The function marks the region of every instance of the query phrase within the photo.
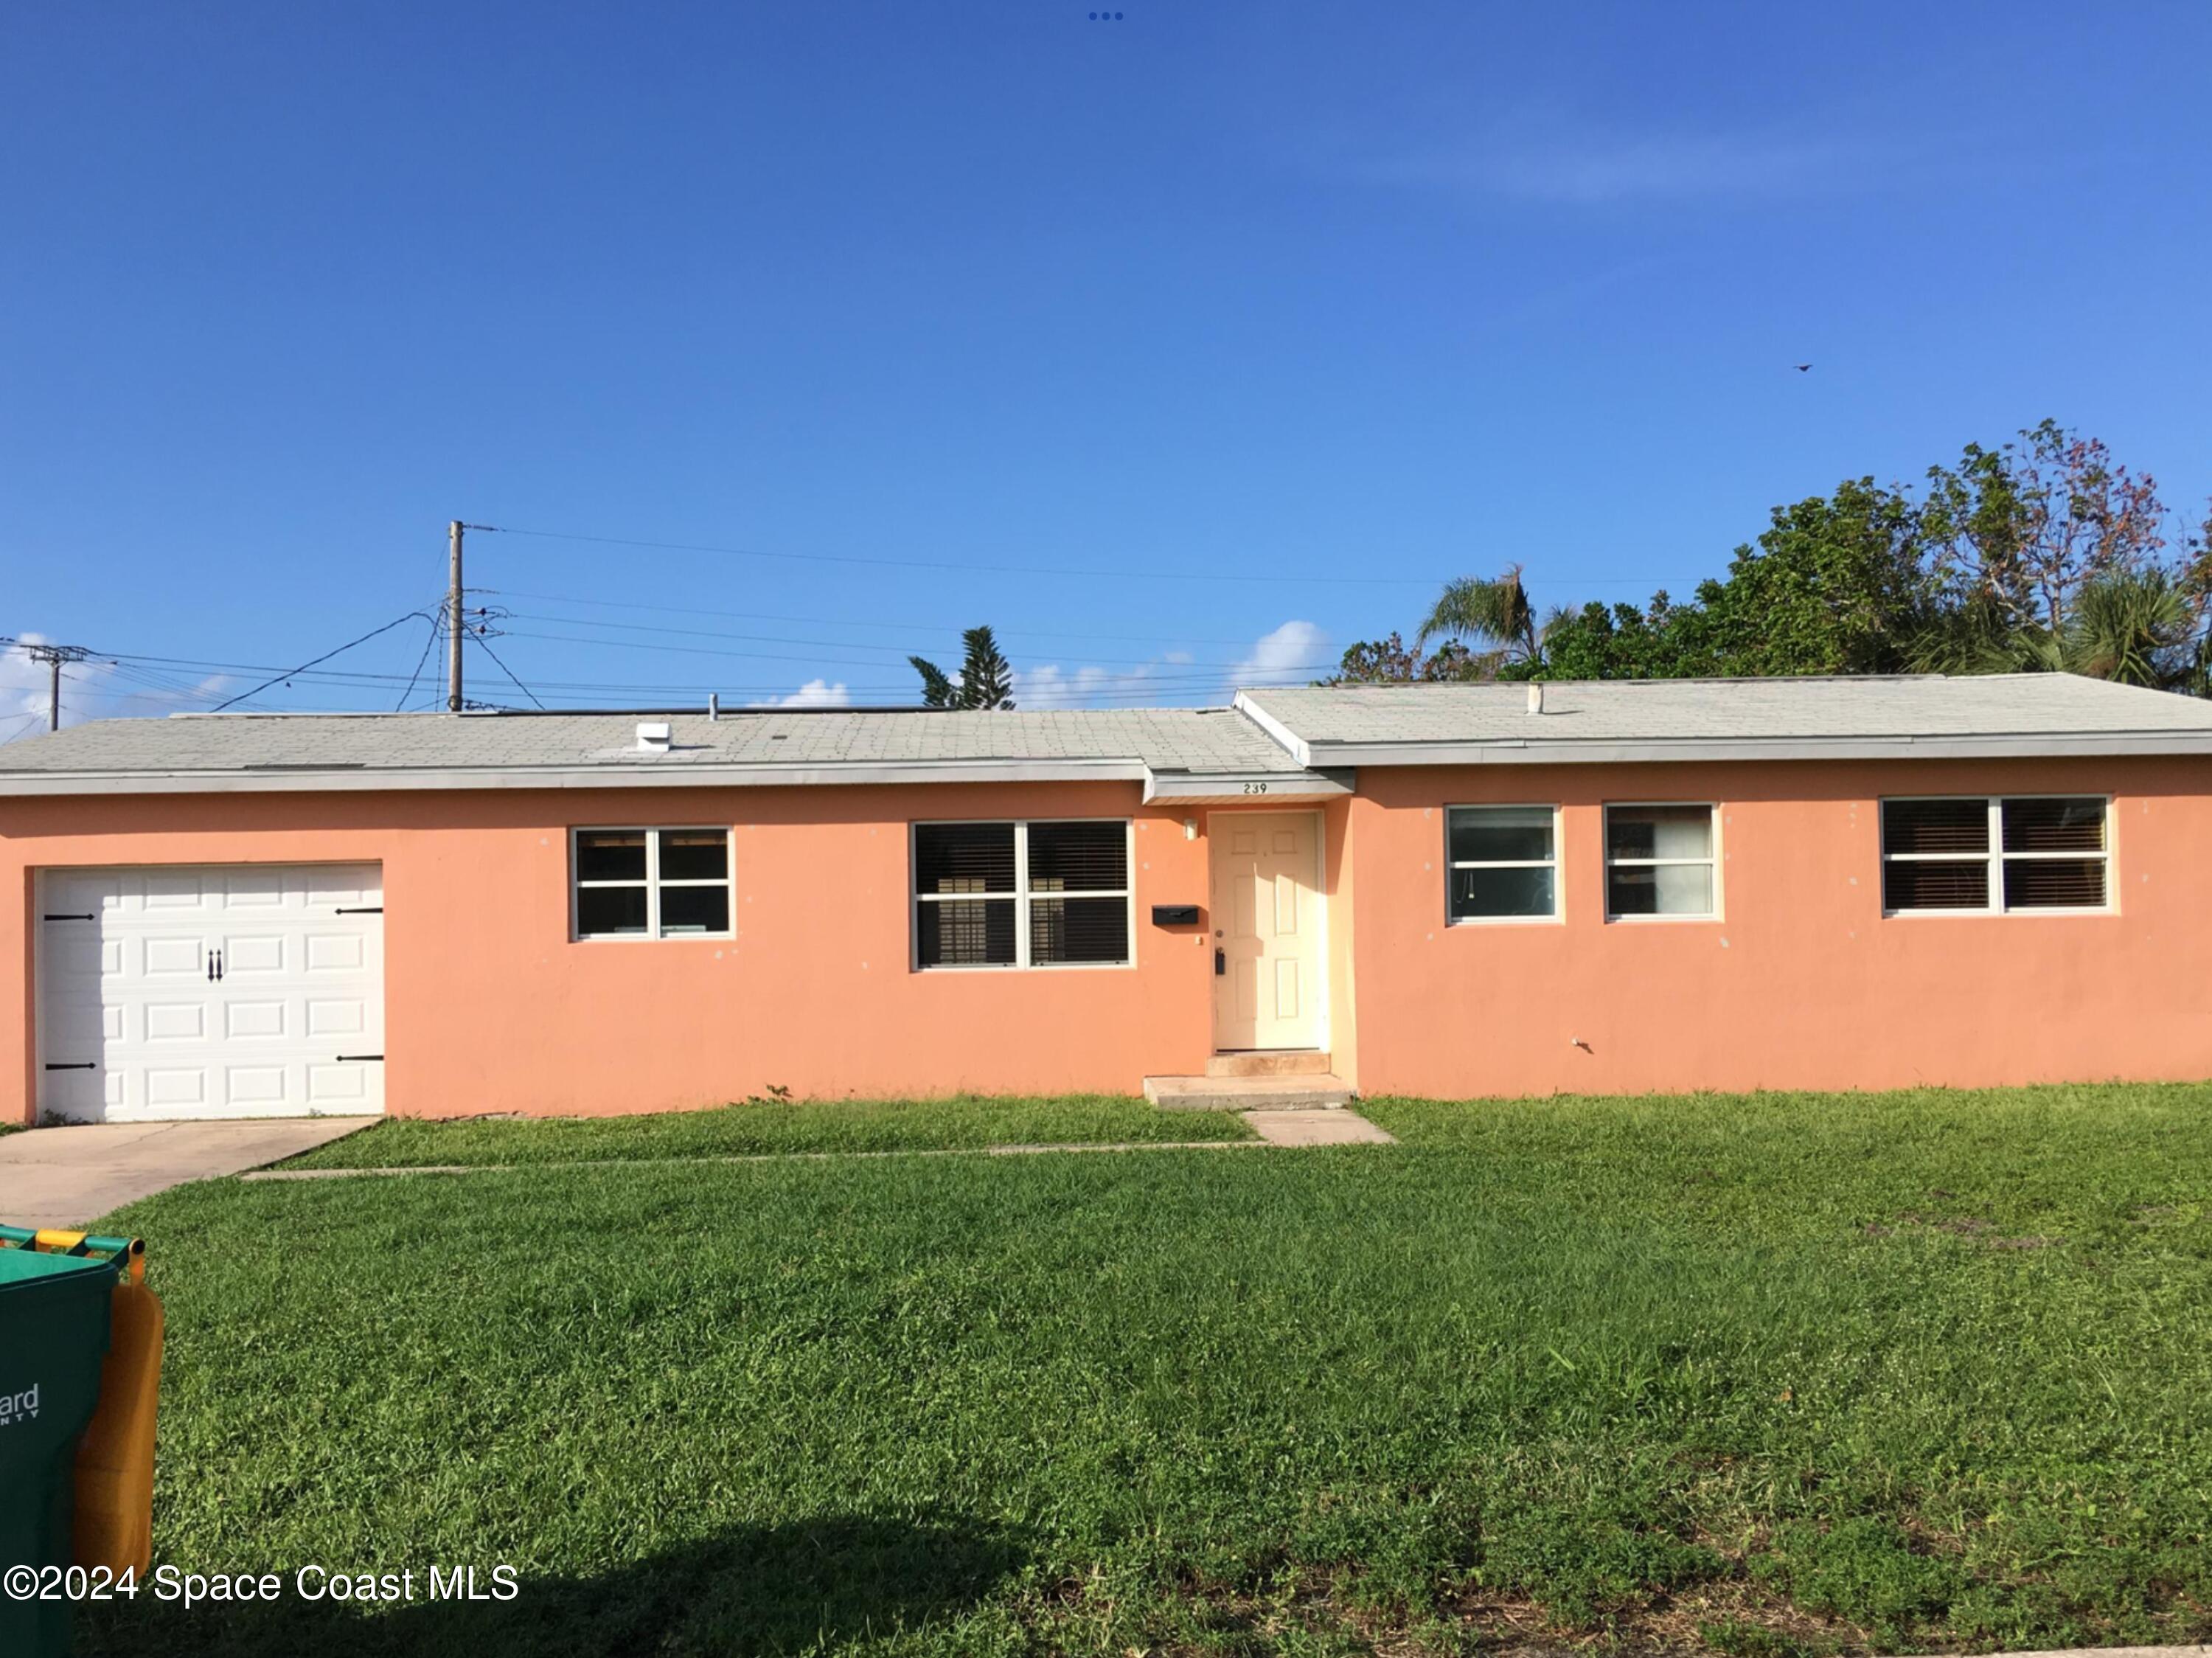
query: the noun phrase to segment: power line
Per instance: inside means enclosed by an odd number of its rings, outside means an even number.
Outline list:
[[[489,526],[470,526],[477,530],[559,541],[733,557],[763,558],[808,564],[842,564],[884,568],[1121,581],[1142,580],[1285,585],[1440,585],[1443,578],[1281,576],[1202,571],[1157,571],[987,564],[951,561],[890,559],[851,555],[794,553],[722,546],[649,540]]]
[[[363,635],[295,667],[276,674],[250,690],[216,705],[210,712],[221,712],[295,674],[301,673],[400,625],[407,620],[421,616],[423,613],[414,610]]]
[[[514,619],[570,625],[579,625],[672,637],[750,643],[814,646],[830,649],[859,649],[890,653],[903,661],[912,652],[909,645],[878,645],[862,642],[731,633],[710,630],[663,627],[515,613]],[[1050,660],[1118,666],[1140,667],[1160,661],[1161,657],[1111,658],[1054,654]],[[566,639],[569,642],[628,645],[633,642],[563,636],[517,634],[520,637]],[[1187,661],[1171,665],[1181,667],[1237,667],[1243,659],[1234,661]],[[1012,653],[1016,660],[1046,661],[1047,652],[1018,650]],[[1252,641],[1230,642],[1250,649]]]
[[[481,632],[471,636],[513,683],[542,710],[546,706],[533,691],[518,677],[491,647]]]
[[[471,524],[470,529],[557,541],[774,560],[811,564],[846,564],[882,568],[1105,580],[1121,582],[1137,580],[1283,585],[1417,586],[1440,587],[1452,576],[1359,576],[1263,574],[1189,570],[1154,570],[994,564],[955,561],[894,559],[861,556],[791,552],[719,545],[654,540]],[[1652,577],[1583,577],[1568,576],[1539,577],[1545,584],[1647,586]]]
[[[478,589],[499,596],[598,608],[610,608],[690,616],[910,632],[915,629],[957,637],[969,625],[860,621],[845,618],[787,615],[711,609],[696,606],[673,606],[610,600],[500,588]],[[1183,644],[1249,645],[1248,638],[1202,637],[1182,635],[1069,632],[1024,626],[1017,630],[1024,637]],[[545,618],[579,625],[611,625],[574,618]]]
[[[394,708],[395,712],[404,710],[411,694],[431,652],[435,647],[441,636],[441,623],[435,616],[430,618],[428,636],[423,649]]]

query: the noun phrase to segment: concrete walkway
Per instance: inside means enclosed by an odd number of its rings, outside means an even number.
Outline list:
[[[1274,1145],[1300,1147],[1360,1143],[1395,1143],[1395,1137],[1354,1111],[1340,1106],[1314,1108],[1255,1110],[1243,1113],[1244,1120],[1266,1141]]]
[[[231,1175],[303,1153],[379,1120],[372,1116],[73,1125],[35,1129],[0,1137],[0,1222],[27,1227],[74,1229],[122,1205],[188,1181]]]
[[[300,1181],[428,1175],[460,1176],[468,1174],[599,1168],[635,1168],[658,1166],[922,1158],[1025,1156],[1064,1154],[1135,1154],[1192,1151],[1233,1151],[1367,1143],[1395,1144],[1395,1137],[1356,1112],[1341,1107],[1297,1111],[1268,1109],[1241,1113],[1258,1137],[1239,1141],[1076,1143],[892,1149],[789,1151],[569,1160],[521,1164],[422,1165],[390,1167],[258,1170],[240,1176],[251,1181]]]

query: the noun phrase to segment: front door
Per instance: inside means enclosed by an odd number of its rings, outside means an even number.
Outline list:
[[[1311,1048],[1318,1045],[1321,987],[1320,912],[1320,816],[1310,813],[1255,814],[1226,812],[1212,814],[1208,828],[1212,850],[1211,911],[1216,951],[1214,1043],[1219,1051]]]

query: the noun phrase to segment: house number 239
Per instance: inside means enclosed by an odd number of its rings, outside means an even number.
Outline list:
[[[1247,783],[1243,787],[1243,791],[1246,795],[1264,795],[1268,792],[1270,785],[1266,783]]]

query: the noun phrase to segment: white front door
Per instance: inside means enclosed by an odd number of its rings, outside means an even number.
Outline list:
[[[1322,983],[1320,850],[1320,819],[1317,814],[1221,812],[1210,817],[1212,918],[1216,951],[1214,1033],[1219,1051],[1311,1048],[1319,1045]]]
[[[40,1113],[84,1122],[378,1112],[383,1109],[382,896],[380,868],[372,865],[156,866],[46,871],[38,893]]]

